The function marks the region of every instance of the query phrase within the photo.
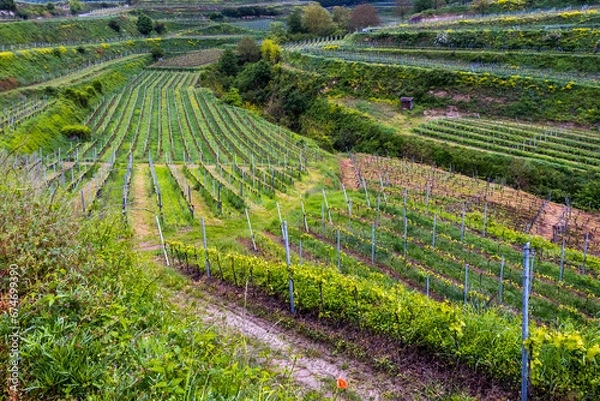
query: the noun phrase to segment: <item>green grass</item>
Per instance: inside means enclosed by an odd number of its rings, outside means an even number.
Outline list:
[[[123,227],[120,216],[111,214],[85,219],[75,216],[68,200],[62,193],[53,196],[17,171],[1,188],[0,240],[8,245],[0,256],[2,266],[12,263],[18,265],[19,325],[21,329],[19,375],[22,400],[46,399],[51,400],[76,399],[100,400],[135,399],[204,399],[208,397],[225,397],[231,400],[260,399],[267,400],[294,400],[303,398],[303,392],[289,383],[279,384],[277,373],[250,361],[247,351],[250,343],[242,336],[226,334],[201,322],[194,302],[186,303],[187,278],[156,263],[151,254],[134,254],[129,231]],[[13,332],[8,314],[3,314],[0,329],[3,338]],[[8,348],[1,347],[0,359],[5,367],[9,362]],[[8,288],[10,275],[2,275],[2,288]],[[1,386],[0,397],[8,398],[8,386]],[[6,166],[2,164],[3,175],[7,176]],[[43,235],[44,247],[38,244]]]
[[[112,17],[50,19],[39,21],[27,21],[4,23],[0,25],[0,45],[44,43],[56,43],[77,41],[102,40],[112,40],[130,37],[145,37],[138,32],[136,23],[137,18],[129,15],[111,16]],[[180,23],[176,21],[165,23],[168,32],[179,29],[190,25]],[[110,20],[117,20],[121,28],[119,33],[108,26]]]
[[[188,227],[195,224],[184,198],[180,191],[179,187],[169,172],[167,166],[156,166],[155,169],[162,197],[163,209],[163,219],[165,231],[173,231],[179,228]]]

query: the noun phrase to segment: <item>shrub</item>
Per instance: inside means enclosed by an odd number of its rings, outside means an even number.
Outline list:
[[[152,48],[151,53],[152,57],[156,60],[162,59],[164,56],[164,51],[161,47],[155,46],[157,47]]]
[[[166,28],[165,24],[161,22],[157,22],[154,26],[154,31],[158,34],[162,34],[166,32]]]
[[[103,86],[102,82],[98,79],[94,79],[92,82],[92,86],[95,90],[97,93],[102,94],[103,92]]]
[[[121,28],[121,27],[118,21],[114,19],[108,22],[108,27],[112,29],[116,32],[120,32]]]
[[[142,14],[138,17],[137,22],[137,27],[138,31],[144,35],[147,35],[151,33],[153,29],[154,28],[152,19],[146,15]]]
[[[242,105],[242,99],[237,88],[233,87],[231,87],[229,91],[223,96],[223,100],[224,102],[233,106],[238,106],[238,107]]]
[[[88,108],[88,102],[91,94],[85,91],[70,88],[66,88],[63,93],[63,97],[71,101],[77,105],[84,108]]]
[[[213,21],[221,21],[225,18],[224,17],[220,12],[212,12],[208,14],[208,18]]]
[[[91,138],[91,131],[89,127],[82,125],[69,125],[65,126],[61,129],[61,133],[65,136],[70,139],[76,138],[82,141],[89,141]]]
[[[69,3],[70,11],[72,15],[76,15],[80,13],[82,11],[83,7],[83,6],[80,1],[76,0],[70,0]]]

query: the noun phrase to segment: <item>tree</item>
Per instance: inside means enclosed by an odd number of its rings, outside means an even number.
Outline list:
[[[239,59],[239,61],[243,64],[250,62],[255,62],[260,60],[261,56],[261,52],[259,47],[256,41],[251,36],[246,36],[240,40],[237,45],[237,52]]]
[[[270,24],[270,29],[267,37],[277,43],[283,43],[289,41],[286,29],[283,23],[279,22],[274,22]]]
[[[52,14],[57,11],[56,10],[55,4],[51,2],[50,2],[46,4],[46,10]]]
[[[82,11],[83,7],[81,3],[77,0],[71,0],[69,1],[70,11],[72,15],[76,15],[80,13]]]
[[[484,15],[489,7],[487,0],[477,0],[473,2],[473,7],[479,14]]]
[[[227,76],[233,76],[237,74],[238,68],[238,59],[235,53],[230,49],[226,49],[222,54],[217,63],[218,68],[220,72]]]
[[[311,3],[310,5],[306,6],[304,10],[303,25],[309,33],[317,35],[326,35],[332,31],[332,21],[331,16],[328,11],[317,3]]]
[[[281,47],[271,40],[269,39],[265,39],[262,44],[260,49],[263,59],[264,60],[273,63],[275,63],[279,61],[281,57],[281,51],[282,53]]]
[[[377,13],[376,7],[371,4],[363,4],[354,8],[354,9],[350,15],[350,18],[348,23],[348,27],[350,31],[355,31],[359,29],[380,24],[380,19]]]
[[[351,11],[349,8],[341,6],[334,6],[332,12],[332,18],[333,22],[338,30],[346,31],[348,28],[348,24],[350,17]]]
[[[272,72],[270,64],[264,60],[262,60],[256,63],[247,64],[243,71],[239,74],[235,80],[234,85],[238,88],[241,95],[244,100],[256,103],[264,103],[267,98],[269,93],[267,89],[270,83],[272,76]]]
[[[435,4],[434,5],[434,0],[414,0],[413,8],[415,13],[417,13],[430,9],[434,8]]]
[[[288,32],[291,34],[304,33],[305,29],[303,23],[303,11],[301,7],[294,7],[294,8],[288,17],[287,22]]]
[[[137,22],[137,27],[138,31],[144,35],[148,35],[153,29],[153,22],[151,18],[144,14],[142,14],[138,17]]]
[[[396,0],[396,3],[395,14],[401,18],[404,18],[410,11],[412,7],[412,1],[410,0]]]
[[[16,11],[16,6],[14,0],[0,0],[0,10],[13,11],[13,12]]]
[[[164,23],[160,22],[156,22],[154,26],[154,31],[158,34],[162,34],[166,32],[166,27]]]
[[[151,54],[155,60],[159,60],[163,58],[164,56],[164,51],[161,47],[157,46],[155,47],[153,47],[151,51]]]

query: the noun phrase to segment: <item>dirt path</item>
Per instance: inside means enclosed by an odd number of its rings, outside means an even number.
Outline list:
[[[226,283],[201,278],[175,294],[174,301],[183,307],[193,306],[195,314],[224,333],[232,335],[242,335],[248,340],[247,357],[261,364],[270,366],[281,373],[282,383],[291,379],[306,391],[317,392],[322,399],[355,400],[392,400],[405,401],[424,400],[437,401],[453,399],[463,399],[489,401],[507,401],[514,398],[515,394],[502,389],[496,384],[461,366],[449,366],[437,360],[435,356],[404,348],[397,342],[374,334],[370,335],[348,327],[332,327],[313,317],[299,315],[293,318],[293,327],[289,315],[282,311],[278,301],[264,295],[255,295],[253,290],[234,287]],[[341,377],[348,381],[348,392],[335,395],[335,381]],[[365,357],[369,362],[356,359],[354,351]],[[310,333],[318,338],[327,340],[313,340],[304,333]],[[251,310],[261,316],[252,315]]]
[[[341,180],[345,187],[349,189],[355,189],[359,188],[359,183],[357,178],[355,174],[354,166],[352,160],[348,158],[339,159],[339,164],[341,171]]]
[[[242,335],[250,339],[249,358],[268,364],[273,368],[288,375],[295,382],[306,389],[322,393],[324,397],[332,397],[335,390],[335,383],[339,377],[348,381],[350,390],[347,395],[337,393],[337,399],[342,400],[360,399],[365,400],[383,400],[386,393],[399,395],[405,391],[386,376],[376,372],[365,364],[350,360],[341,355],[336,355],[324,346],[310,341],[299,335],[290,332],[269,321],[256,317],[243,308],[223,301],[203,291],[202,300],[197,303],[197,311],[206,323],[216,326],[227,333],[234,335]],[[190,304],[190,297],[187,293],[179,292],[176,301],[181,304]],[[196,282],[191,286],[197,286]]]
[[[149,191],[148,182],[149,176],[147,164],[135,164],[133,168],[133,173],[131,181],[130,198],[131,196],[131,206],[129,215],[132,228],[133,228],[136,241],[136,250],[153,250],[160,249],[160,241],[156,225],[151,223],[154,216],[154,206],[152,203],[152,197]]]
[[[202,316],[205,322],[219,327],[230,334],[240,334],[252,340],[253,345],[249,349],[251,359],[263,360],[278,371],[286,372],[294,381],[308,389],[324,393],[324,395],[330,396],[333,389],[331,383],[341,377],[349,381],[352,387],[352,392],[367,400],[381,400],[381,390],[394,388],[379,381],[376,386],[371,385],[371,380],[375,379],[371,370],[365,365],[352,363],[352,369],[345,358],[333,355],[330,351],[299,336],[293,335],[270,322],[256,317],[236,305],[227,304],[215,297],[207,296],[206,301],[198,305],[198,314]],[[270,350],[271,355],[265,358],[264,349]],[[348,399],[339,396],[338,399]]]

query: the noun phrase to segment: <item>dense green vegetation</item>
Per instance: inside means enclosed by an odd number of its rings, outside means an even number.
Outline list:
[[[1,314],[0,333],[6,339],[19,328],[19,377],[24,400],[45,399],[137,399],[141,395],[148,399],[197,399],[204,397],[232,399],[297,400],[303,393],[289,384],[279,384],[276,374],[249,360],[246,339],[239,336],[228,336],[201,322],[194,307],[174,300],[182,294],[188,280],[159,266],[148,256],[132,252],[131,232],[123,223],[120,214],[86,218],[77,215],[68,194],[50,192],[41,185],[39,176],[12,169],[13,161],[2,152],[0,168],[5,179],[0,189],[0,241],[4,244],[0,262],[3,267],[14,266],[10,273],[2,276],[2,288],[7,289],[12,281],[18,295],[15,324],[8,313]],[[9,366],[8,347],[2,347],[0,353],[3,366]],[[9,397],[8,386],[1,386],[1,398]],[[39,245],[43,236],[44,247]],[[8,311],[8,303],[2,310]]]
[[[600,176],[595,168],[580,169],[575,166],[558,165],[552,160],[532,159],[518,155],[483,152],[468,147],[438,142],[409,133],[384,127],[360,114],[332,104],[316,95],[320,88],[326,88],[329,96],[342,95],[395,100],[402,96],[414,96],[419,108],[444,106],[455,104],[464,110],[510,116],[570,121],[579,117],[571,113],[576,106],[586,122],[598,122],[596,98],[597,87],[569,84],[561,86],[532,79],[518,77],[500,78],[484,74],[480,77],[475,74],[408,67],[361,64],[292,54],[286,57],[292,66],[313,72],[301,73],[296,70],[248,64],[236,79],[221,79],[227,91],[230,85],[235,86],[244,101],[268,105],[266,110],[272,117],[314,139],[328,150],[345,151],[349,149],[365,152],[413,158],[471,175],[502,180],[509,184],[543,196],[552,193],[553,199],[563,201],[568,195],[578,206],[598,208],[598,196],[596,183]],[[451,95],[458,93],[469,93],[470,100],[452,100]],[[431,88],[446,92],[446,97],[437,97],[429,92]],[[219,84],[215,84],[205,76],[205,82],[219,89]],[[490,97],[501,99],[497,102],[489,102]],[[257,86],[259,82],[270,82],[266,85]]]
[[[572,72],[595,73],[600,72],[600,56],[596,54],[572,54],[545,52],[506,51],[442,49],[420,49],[364,47],[348,46],[334,46],[328,51],[345,51],[354,54],[364,54],[373,57],[373,62],[377,62],[378,56],[384,61],[385,57],[400,56],[397,63],[401,63],[405,58],[426,61],[431,60],[464,62],[464,69],[481,69],[478,65],[494,67],[503,67],[507,69],[512,69],[512,74],[529,75],[537,69],[541,70],[540,73],[550,75],[554,72]],[[568,75],[565,74],[563,79],[568,79]],[[581,73],[579,77],[585,77]],[[335,57],[335,52],[331,55]],[[525,67],[523,72],[521,67]]]
[[[106,43],[72,46],[64,46],[0,52],[0,91],[5,91],[50,80],[70,73],[79,72],[83,73],[98,63],[104,63],[113,59],[143,53],[153,53],[159,49],[159,54],[184,52],[227,43],[236,42],[236,38],[219,37],[219,38],[187,39],[182,38],[156,39],[151,38],[147,39],[130,40],[114,43]]]
[[[21,359],[17,364],[9,346],[0,347],[2,365],[18,365],[22,400],[120,399],[225,400],[360,399],[355,393],[325,390],[333,372],[323,379],[309,369],[302,388],[296,387],[296,360],[277,363],[292,354],[280,348],[272,361],[269,349],[253,349],[247,338],[225,334],[230,310],[214,305],[197,308],[198,287],[243,305],[243,326],[229,325],[254,337],[245,320],[247,313],[265,313],[274,326],[284,325],[327,342],[384,371],[383,378],[423,381],[429,392],[422,397],[436,401],[490,399],[480,383],[492,383],[498,399],[518,399],[522,344],[530,355],[529,390],[535,401],[591,401],[600,397],[600,238],[600,155],[600,136],[592,129],[600,123],[599,32],[596,9],[502,16],[408,24],[345,35],[382,22],[371,4],[346,9],[350,2],[326,1],[335,7],[203,2],[150,0],[91,18],[54,19],[0,24],[0,92],[0,133],[0,154],[0,228],[1,336],[18,343]],[[464,4],[419,0],[410,5],[423,18],[443,10],[516,10],[534,6],[518,0]],[[529,300],[530,336],[521,343],[521,305],[526,294]],[[529,288],[524,288],[523,245],[533,246]],[[439,369],[457,369],[466,385],[457,390],[453,377],[431,378]],[[421,374],[404,376],[403,359],[422,363]],[[371,379],[365,378],[369,393],[386,398]],[[413,97],[415,108],[402,110],[400,97]],[[270,22],[273,16],[279,20],[257,33],[249,26]],[[79,13],[84,5],[72,0],[68,12]],[[219,311],[225,318],[209,319],[206,308]],[[1,387],[0,398],[12,397],[10,386]],[[320,362],[321,348],[305,349]],[[43,15],[61,14],[44,5]],[[18,303],[4,296],[18,292]],[[388,354],[371,353],[373,345]],[[21,335],[9,337],[17,325]]]
[[[107,95],[120,88],[130,79],[141,71],[151,61],[149,56],[145,56],[131,60],[124,60],[106,70],[101,70],[92,79],[67,87],[56,87],[51,90],[57,94],[57,101],[37,118],[28,120],[22,124],[14,131],[2,139],[4,146],[18,149],[22,152],[28,153],[39,149],[37,148],[52,149],[62,146],[66,147],[69,138],[61,132],[64,126],[80,124],[104,95]]]
[[[522,29],[508,29],[504,28],[486,29],[436,30],[419,30],[385,31],[373,33],[359,33],[354,35],[352,40],[358,42],[381,43],[389,46],[406,47],[422,47],[463,48],[477,48],[511,50],[517,49],[562,51],[593,52],[597,50],[600,37],[598,28],[588,28],[572,27],[563,29],[548,30],[540,28]]]
[[[10,49],[10,45],[25,45],[68,42],[101,42],[105,40],[115,40],[120,38],[135,37],[141,36],[137,26],[137,19],[127,16],[117,16],[119,17],[75,19],[64,19],[16,22],[8,24],[0,24],[0,44]],[[183,24],[175,21],[170,23],[168,20],[165,24],[168,31],[189,27],[189,24]],[[115,29],[115,22],[119,27],[119,31]]]

